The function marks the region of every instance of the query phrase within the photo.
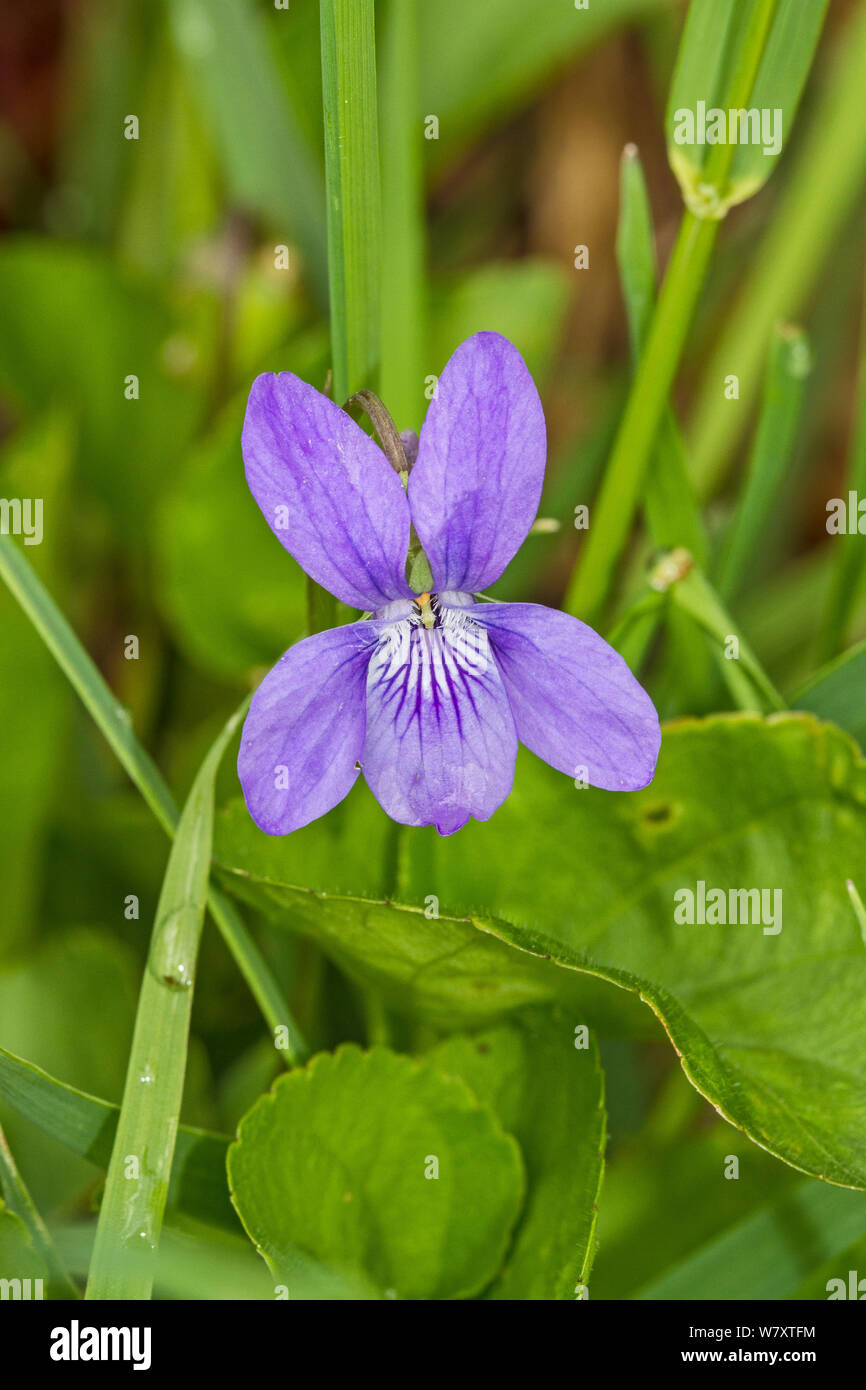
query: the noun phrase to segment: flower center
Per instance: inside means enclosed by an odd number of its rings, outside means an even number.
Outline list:
[[[437,626],[439,605],[437,595],[428,592],[424,592],[416,596],[413,607],[415,615],[419,618],[422,625],[427,629],[431,629]]]

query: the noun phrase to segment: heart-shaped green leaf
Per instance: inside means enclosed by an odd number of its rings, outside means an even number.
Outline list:
[[[791,1165],[846,1186],[866,1187],[866,1088],[861,1067],[866,1045],[866,953],[844,884],[861,876],[866,854],[866,767],[848,736],[807,716],[783,715],[764,720],[743,715],[677,723],[667,729],[655,783],[632,796],[580,789],[528,756],[520,759],[513,795],[489,823],[471,825],[445,841],[423,831],[408,834],[408,875],[396,895],[414,906],[391,906],[373,870],[361,875],[362,890],[381,900],[327,895],[313,847],[329,830],[313,827],[283,841],[266,840],[236,808],[217,833],[217,855],[236,870],[236,883],[293,928],[310,932],[336,960],[389,990],[407,1011],[476,1018],[555,993],[561,976],[544,961],[606,979],[638,994],[661,1019],[692,1081],[726,1117]],[[727,893],[756,889],[781,895],[780,931],[769,921],[737,925],[692,925],[676,921],[677,893],[700,894],[699,884]],[[338,894],[346,884],[333,852]]]
[[[523,1196],[523,1169],[517,1144],[502,1129],[489,1106],[478,1101],[462,1080],[444,1075],[430,1063],[414,1061],[379,1046],[368,1053],[347,1045],[334,1054],[319,1054],[306,1068],[283,1075],[241,1122],[238,1141],[229,1148],[228,1170],[233,1199],[244,1226],[291,1298],[363,1298],[446,1299],[470,1296],[488,1283],[500,1267]]]
[[[518,1139],[527,1168],[528,1188],[526,1203],[506,1262],[487,1294],[487,1298],[515,1300],[573,1300],[587,1284],[593,1256],[597,1200],[602,1177],[605,1137],[604,1085],[597,1050],[585,1026],[571,1014],[556,1008],[528,1010],[514,1022],[474,1036],[457,1035],[434,1047],[429,1059],[445,1072],[462,1077],[480,1099],[490,1102],[506,1129]]]

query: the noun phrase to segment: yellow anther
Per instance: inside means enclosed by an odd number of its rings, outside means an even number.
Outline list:
[[[432,629],[436,623],[436,618],[431,604],[432,596],[429,592],[424,592],[416,597],[415,603],[420,615],[423,626],[428,629]]]

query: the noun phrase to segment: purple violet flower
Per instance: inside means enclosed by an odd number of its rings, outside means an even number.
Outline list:
[[[487,821],[512,789],[518,740],[562,773],[604,789],[637,790],[652,781],[660,742],[659,721],[652,702],[619,655],[592,629],[571,616],[536,604],[477,601],[477,595],[497,580],[522,543],[535,517],[541,493],[547,446],[543,411],[534,383],[517,349],[495,332],[481,332],[461,344],[446,366],[428,410],[406,488],[378,445],[336,404],[291,373],[260,375],[252,385],[242,436],[247,484],[278,539],[317,583],[368,617],[303,639],[290,649],[259,685],[244,726],[237,767],[248,810],[267,834],[284,835],[325,814],[347,795],[360,771],[388,816],[413,827],[434,824],[442,836],[456,832],[472,817]],[[410,542],[423,547],[434,582],[415,594],[406,579]]]

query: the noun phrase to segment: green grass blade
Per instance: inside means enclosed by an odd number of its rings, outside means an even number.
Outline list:
[[[95,665],[21,551],[8,536],[0,535],[0,575],[52,653],[122,765],[161,825],[169,834],[173,834],[177,818],[177,811],[170,793],[154,763],[133,732],[129,711],[113,695]]]
[[[170,836],[175,833],[179,812],[159,771],[134,734],[127,709],[116,700],[88,653],[20,550],[8,536],[0,535],[0,575],[42,638],[156,818]],[[287,1028],[291,1047],[279,1053],[288,1066],[306,1056],[306,1047],[271,971],[234,907],[217,889],[210,888],[208,906],[271,1031],[279,1027]]]
[[[652,588],[647,588],[639,593],[607,634],[607,640],[620,654],[635,673],[639,671],[665,615],[667,606],[664,594]]]
[[[175,44],[197,87],[216,135],[216,142],[229,192],[241,205],[266,216],[277,229],[286,229],[279,241],[296,239],[318,298],[323,302],[328,288],[324,253],[324,192],[321,171],[298,126],[281,81],[278,67],[270,50],[263,17],[251,0],[174,0],[170,8]]]
[[[668,0],[592,0],[580,10],[572,0],[528,5],[525,0],[496,0],[496,5],[469,4],[464,0],[438,0],[420,7],[422,67],[418,118],[435,113],[440,123],[439,139],[431,142],[430,156],[437,169],[453,163],[454,157],[487,130],[500,125],[515,109],[526,105],[563,70],[612,32],[651,15],[653,11],[667,6]]]
[[[388,9],[382,47],[380,146],[382,177],[382,215],[383,251],[381,287],[380,395],[400,428],[419,429],[424,413],[424,367],[421,350],[425,340],[424,240],[422,130],[416,110],[419,69],[418,28],[418,0],[402,0]]]
[[[812,1180],[801,1184],[779,1202],[743,1220],[635,1294],[641,1300],[694,1300],[702,1291],[707,1299],[736,1300],[764,1300],[790,1297],[817,1265],[844,1251],[866,1233],[866,1195],[856,1193]],[[794,1238],[798,1231],[808,1238]]]
[[[156,1257],[172,1167],[184,1085],[193,987],[205,910],[212,848],[215,778],[222,755],[245,712],[248,701],[229,720],[203,762],[184,807],[171,850],[157,909],[148,958],[143,976],[122,1104],[100,1212],[86,1294],[87,1299],[149,1299],[154,1275],[149,1260],[126,1268],[125,1253],[144,1251]]]
[[[863,900],[860,896],[855,884],[849,877],[845,885],[848,889],[848,897],[851,898],[851,905],[853,909],[853,914],[858,920],[858,924],[863,940],[863,944],[866,948],[866,909],[863,905]]]
[[[274,1282],[260,1256],[236,1225],[233,1231],[175,1214],[163,1230],[154,1285],[156,1297],[162,1300],[193,1301],[199,1303],[273,1300]],[[90,1261],[92,1246],[92,1226],[79,1223],[60,1227],[56,1233],[58,1247],[74,1271],[86,1271]],[[132,1268],[136,1262],[131,1258],[129,1263]]]
[[[827,64],[834,77],[824,90],[768,232],[743,283],[735,310],[721,334],[705,369],[702,387],[695,408],[690,457],[700,495],[713,492],[722,478],[760,385],[768,345],[775,323],[796,320],[807,305],[819,273],[863,187],[866,176],[866,123],[861,116],[866,85],[866,6],[854,8],[841,39],[836,61]],[[740,380],[740,405],[734,412],[718,386],[730,372]]]
[[[697,299],[702,287],[719,223],[685,212],[630,395],[594,509],[593,519],[577,569],[569,586],[564,605],[566,610],[588,621],[596,620],[606,599],[616,564],[627,539],[643,486],[645,471],[674,379]]]
[[[278,1029],[285,1038],[285,1045],[279,1049],[279,1055],[285,1066],[292,1067],[304,1061],[308,1055],[309,1049],[297,1026],[283,993],[268,963],[231,902],[222,892],[211,886],[208,895],[208,909],[219,929],[273,1037]]]
[[[79,1292],[63,1265],[48,1231],[21,1176],[5,1137],[2,1127],[0,1127],[0,1187],[7,1209],[22,1221],[29,1232],[33,1247],[42,1260],[49,1275],[51,1296],[56,1298],[75,1299],[80,1298]]]
[[[855,915],[857,919],[864,945],[866,947],[866,908],[855,885],[852,880],[847,880],[846,885]]]
[[[637,359],[644,345],[656,300],[658,275],[652,214],[642,163],[637,145],[629,144],[624,148],[620,165],[620,204],[616,240],[616,258],[627,315],[630,345],[633,357]]]
[[[827,617],[823,639],[823,650],[825,657],[833,656],[845,642],[855,606],[866,575],[866,548],[860,533],[850,531],[833,539],[833,549],[838,548],[835,569],[831,583]],[[859,500],[866,499],[866,293],[864,293],[861,332],[861,350],[858,399],[847,488],[856,493]],[[850,528],[850,508],[848,518]]]
[[[61,1082],[30,1062],[0,1048],[0,1098],[67,1148],[102,1169],[108,1169],[121,1107]],[[234,1227],[235,1219],[230,1203],[225,1176],[225,1155],[230,1138],[210,1131],[181,1125],[178,1130],[166,1204],[167,1210],[178,1208],[198,1218]]]
[[[565,609],[592,622],[604,604],[618,558],[625,544],[642,489],[645,471],[677,369],[708,266],[719,224],[713,216],[698,217],[688,208],[683,217],[618,435],[614,445],[580,563],[567,592]],[[754,0],[732,67],[725,107],[746,107],[779,0]],[[706,179],[720,189],[725,185],[735,145],[714,145],[706,167]]]
[[[866,641],[863,641],[823,667],[794,693],[790,702],[792,708],[810,711],[820,718],[835,723],[855,737],[862,746],[866,748],[866,702],[863,695],[866,690]]]
[[[766,60],[773,28],[783,0],[735,0],[730,36],[725,46],[726,56],[730,53],[730,67],[726,66],[726,75],[719,92],[721,104],[725,110],[745,108],[749,105],[763,64]],[[712,191],[710,197],[724,201],[728,188],[728,180],[737,155],[738,146],[731,143],[718,143],[709,147],[709,153],[701,172],[701,182]],[[688,52],[690,26],[688,20],[677,64],[677,74],[681,73],[685,61],[691,65],[691,79],[699,84],[707,62],[714,63],[715,57],[712,44],[702,45],[692,61]],[[689,17],[698,9],[718,11],[718,0],[692,0]],[[705,196],[697,199],[700,215],[720,216],[719,206],[707,207]]]
[[[692,569],[670,589],[672,601],[692,617],[709,638],[721,672],[738,707],[742,709],[778,711],[788,707],[767,676],[751,649],[709,583],[699,570]],[[738,657],[727,658],[724,650],[731,638],[736,638]]]
[[[753,196],[774,171],[791,128],[824,19],[828,0],[781,0],[773,13],[761,14],[758,7],[745,4],[742,0],[692,0],[671,86],[666,122],[669,159],[687,204],[700,214],[702,208],[719,217],[731,206]],[[717,107],[724,110],[727,124],[729,109],[738,113],[748,106],[759,112],[768,111],[773,123],[755,133],[749,118],[745,139],[730,145],[724,176],[718,166],[719,146],[676,138],[686,112],[696,116],[699,101],[707,112]],[[742,72],[743,82],[735,96],[736,64],[747,58],[747,45],[740,44],[748,23],[766,24],[760,64],[752,82]]]
[[[776,330],[771,349],[761,412],[742,496],[722,547],[717,587],[721,598],[729,603],[749,580],[753,556],[760,554],[763,536],[774,504],[784,481],[794,448],[805,392],[805,383],[811,369],[810,351],[807,337],[800,328],[784,326]]]
[[[340,404],[368,382],[378,357],[380,321],[379,288],[381,265],[381,214],[377,114],[377,98],[373,0],[321,0],[320,8],[327,209],[327,230],[334,399]]]
[[[634,145],[625,148],[620,169],[620,212],[616,248],[621,283],[626,306],[633,357],[639,361],[655,302],[657,289],[657,272],[652,216],[646,184],[638,150]],[[701,565],[707,560],[707,542],[688,472],[682,439],[672,407],[668,403],[664,410],[645,487],[645,505],[648,523],[655,545],[663,549],[682,546],[689,550]]]

